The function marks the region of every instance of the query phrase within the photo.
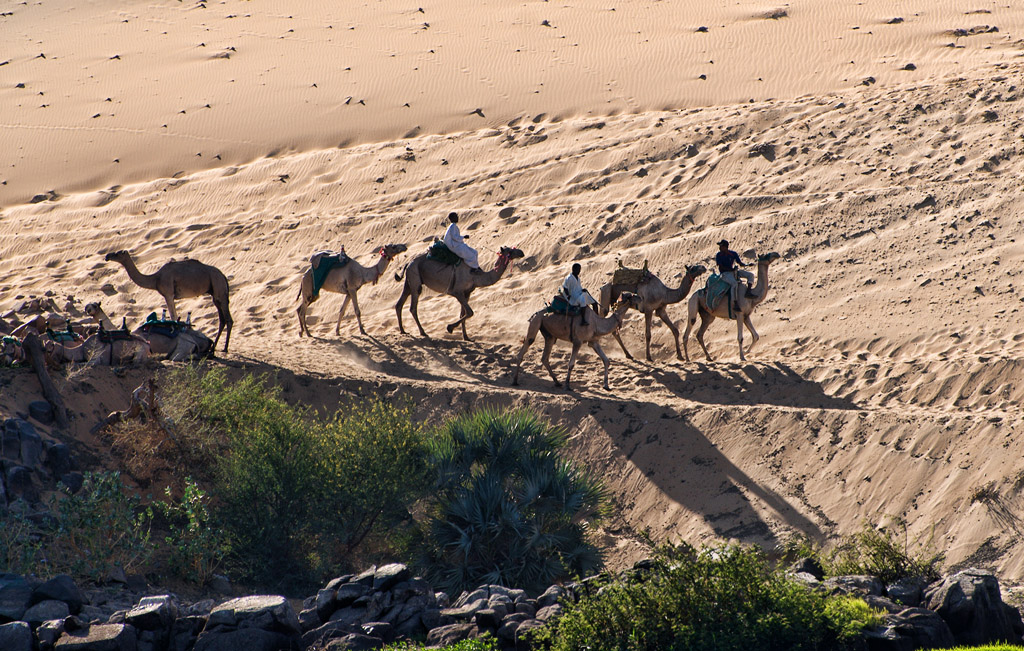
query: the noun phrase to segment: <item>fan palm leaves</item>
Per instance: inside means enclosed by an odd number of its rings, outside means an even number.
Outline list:
[[[452,591],[493,583],[540,591],[556,580],[597,570],[600,566],[600,555],[588,539],[588,533],[601,516],[607,499],[604,487],[581,466],[561,456],[568,439],[565,431],[546,422],[532,411],[484,409],[461,416],[444,425],[430,447],[430,462],[436,473],[435,495],[438,504],[428,523],[428,566],[435,568],[434,582]]]

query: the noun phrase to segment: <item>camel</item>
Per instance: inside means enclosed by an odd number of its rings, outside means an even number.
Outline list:
[[[406,334],[402,320],[402,308],[407,298],[410,298],[410,311],[420,332],[421,336],[429,338],[422,326],[418,317],[418,306],[419,296],[424,286],[438,292],[452,296],[458,301],[461,307],[460,319],[446,326],[448,333],[454,332],[455,328],[461,326],[464,340],[471,341],[467,333],[465,323],[474,313],[469,304],[469,297],[476,288],[491,286],[500,279],[513,260],[523,258],[525,254],[520,249],[513,247],[501,247],[497,261],[491,271],[472,273],[466,264],[452,266],[427,258],[427,253],[420,254],[408,263],[402,273],[395,275],[396,281],[402,281],[404,274],[405,280],[402,294],[395,306],[400,332]]]
[[[361,314],[356,297],[358,289],[366,283],[376,283],[383,274],[391,260],[408,248],[403,244],[389,244],[382,247],[377,251],[379,258],[375,265],[364,267],[351,258],[344,266],[331,268],[319,291],[344,294],[345,298],[340,309],[336,329],[336,335],[340,335],[340,325],[348,305],[351,300],[356,317],[360,333],[365,335],[366,332],[361,321]],[[319,298],[313,296],[313,271],[311,267],[302,276],[299,294],[300,304],[297,311],[300,324],[300,337],[304,334],[312,337],[306,322],[306,314],[309,306]]]
[[[179,331],[176,336],[171,336],[155,328],[149,327],[144,323],[132,331],[133,335],[147,342],[150,348],[150,354],[164,355],[171,361],[186,361],[194,357],[201,357],[209,355],[213,349],[213,342],[206,335],[190,326],[186,329]],[[103,330],[110,331],[117,329],[101,307],[100,303],[96,302],[84,305],[84,312],[98,323]]]
[[[54,341],[49,339],[44,340],[44,348],[49,362],[56,365],[68,362],[87,363],[94,366],[102,364],[112,366],[132,362],[139,365],[149,357],[150,349],[148,342],[134,335],[130,335],[128,339],[108,339],[112,333],[101,332],[90,336],[83,341],[74,344]]]
[[[218,268],[190,259],[165,263],[153,274],[144,274],[139,271],[128,251],[121,250],[109,253],[105,256],[105,261],[114,261],[123,265],[131,280],[141,287],[159,292],[165,300],[171,320],[177,320],[175,300],[179,298],[190,298],[210,294],[218,312],[219,322],[218,331],[214,341],[214,349],[219,341],[222,331],[226,328],[224,352],[227,353],[233,322],[229,310],[229,285],[226,277]]]
[[[603,388],[610,391],[608,380],[610,362],[599,343],[599,338],[618,330],[622,323],[626,312],[630,308],[639,309],[640,299],[635,293],[623,292],[611,315],[607,317],[601,317],[592,312],[587,317],[587,326],[580,325],[581,318],[577,316],[569,317],[563,314],[554,314],[542,309],[531,316],[526,337],[517,357],[515,369],[513,373],[512,384],[517,385],[522,362],[526,352],[533,343],[539,330],[545,340],[542,362],[552,378],[556,387],[561,386],[551,367],[549,360],[552,347],[556,340],[564,340],[572,342],[572,350],[568,364],[565,386],[567,390],[571,390],[570,377],[581,345],[586,343],[595,351],[604,364]]]
[[[651,323],[655,314],[668,326],[674,335],[677,359],[683,359],[679,343],[679,330],[669,317],[666,309],[668,305],[680,302],[686,298],[696,278],[707,271],[702,264],[686,267],[686,272],[679,286],[674,289],[667,287],[656,275],[650,274],[637,284],[621,284],[607,283],[600,288],[600,310],[602,315],[606,315],[610,306],[624,290],[636,293],[640,298],[641,303],[638,310],[644,313],[645,325],[646,359],[652,361],[650,349],[651,343]],[[628,359],[633,359],[617,330],[612,333]]]
[[[0,365],[7,366],[11,366],[25,362],[26,358],[26,354],[20,338],[7,335],[0,338]]]
[[[766,297],[769,289],[768,268],[773,261],[781,257],[777,252],[772,252],[758,256],[758,265],[757,283],[741,302],[739,315],[734,312],[733,316],[729,317],[728,296],[720,300],[714,310],[709,309],[705,299],[706,288],[702,288],[691,295],[688,305],[688,318],[683,340],[683,347],[686,361],[689,362],[688,347],[688,337],[699,313],[702,322],[695,336],[702,347],[708,361],[713,361],[705,345],[703,335],[715,318],[727,319],[732,318],[736,320],[740,360],[745,361],[743,346],[743,329],[745,325],[752,335],[752,340],[747,352],[751,350],[759,338],[750,318],[754,310]],[[741,314],[743,318],[736,318]],[[741,288],[746,286],[741,284]]]

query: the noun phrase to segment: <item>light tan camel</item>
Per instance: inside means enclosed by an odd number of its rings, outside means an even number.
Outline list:
[[[423,328],[418,317],[418,306],[419,296],[424,286],[438,292],[452,296],[458,301],[461,307],[460,319],[446,326],[448,332],[452,333],[456,327],[461,326],[464,340],[470,341],[466,329],[465,323],[474,313],[469,304],[469,297],[475,289],[492,285],[500,279],[513,260],[523,258],[524,254],[520,249],[513,247],[501,247],[497,261],[491,271],[472,273],[466,264],[455,266],[445,264],[428,258],[426,253],[417,256],[409,262],[403,272],[395,276],[396,281],[402,281],[404,273],[405,280],[403,291],[395,307],[400,331],[405,334],[402,319],[402,308],[407,298],[410,298],[410,311],[422,336],[429,337]]]
[[[360,332],[365,335],[365,330],[361,321],[361,315],[356,296],[358,289],[368,283],[376,283],[382,275],[392,259],[407,249],[405,244],[388,244],[377,250],[378,259],[375,265],[364,267],[351,258],[344,266],[331,268],[319,290],[335,293],[344,294],[345,298],[340,309],[336,329],[336,335],[340,335],[340,325],[350,300],[353,306]],[[313,295],[313,271],[311,267],[302,276],[299,294],[300,304],[297,311],[300,324],[300,338],[304,333],[312,338],[306,322],[307,307],[317,300]]]
[[[151,354],[165,355],[167,359],[178,362],[209,355],[213,350],[213,341],[204,334],[191,327],[178,332],[176,336],[169,336],[157,328],[149,327],[144,323],[132,331],[133,335],[140,338],[149,344]],[[103,330],[110,331],[119,329],[112,322],[103,310],[99,302],[85,304],[83,309],[86,314],[98,323]]]
[[[567,390],[571,390],[570,378],[580,348],[585,342],[597,353],[604,365],[604,377],[603,386],[605,390],[610,390],[608,381],[610,361],[599,344],[599,338],[618,330],[628,309],[638,309],[641,301],[636,294],[624,292],[611,315],[607,317],[600,317],[591,310],[587,317],[587,325],[582,327],[580,316],[569,317],[562,314],[552,314],[543,309],[531,316],[526,337],[517,357],[515,369],[513,373],[512,384],[517,386],[523,358],[539,332],[544,336],[545,344],[542,359],[542,363],[551,376],[556,387],[561,386],[551,367],[549,359],[552,348],[556,340],[563,340],[572,342],[572,350],[569,361],[565,384]]]
[[[745,325],[752,335],[752,341],[746,352],[749,352],[759,338],[750,318],[755,308],[766,298],[769,289],[768,268],[771,263],[781,257],[777,252],[771,252],[758,257],[757,285],[745,295],[738,315],[734,309],[732,318],[736,320],[740,359],[745,362],[743,346],[743,329]],[[707,360],[712,361],[702,337],[714,318],[729,319],[728,292],[725,297],[721,298],[713,311],[708,307],[705,296],[706,288],[702,288],[691,295],[688,305],[688,317],[687,324],[683,337],[683,345],[686,361],[689,362],[688,347],[688,337],[699,313],[702,322],[695,336],[705,353]],[[746,286],[741,284],[740,291]]]
[[[128,251],[122,250],[106,254],[105,260],[118,262],[123,265],[132,281],[143,288],[155,290],[162,295],[167,305],[171,320],[177,320],[174,301],[179,298],[190,298],[210,294],[218,312],[219,324],[217,335],[214,341],[214,348],[219,341],[222,331],[226,328],[224,352],[227,352],[233,323],[229,310],[229,285],[226,277],[218,268],[190,259],[165,263],[153,274],[144,274],[139,271]]]
[[[623,284],[607,283],[600,288],[600,308],[602,316],[607,314],[610,305],[614,303],[622,292],[629,291],[638,294],[641,302],[638,310],[644,313],[645,325],[646,359],[652,361],[650,349],[651,341],[651,327],[653,316],[657,315],[669,328],[674,335],[677,359],[684,359],[680,350],[678,327],[669,319],[666,306],[683,301],[689,293],[695,279],[707,271],[703,265],[699,265],[687,266],[685,274],[679,286],[674,289],[668,287],[655,275],[651,274],[636,284]],[[612,333],[628,359],[632,359],[632,355],[627,350],[618,331]]]

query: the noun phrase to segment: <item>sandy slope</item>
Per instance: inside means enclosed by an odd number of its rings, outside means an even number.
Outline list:
[[[20,7],[4,19],[22,35],[24,53],[0,69],[5,82],[17,71],[63,88],[68,106],[83,108],[115,81],[145,104],[118,117],[118,130],[86,131],[66,116],[34,123],[9,86],[0,89],[5,135],[22,147],[0,188],[0,313],[47,291],[83,302],[101,299],[109,314],[133,321],[162,306],[156,294],[140,290],[100,254],[128,247],[148,272],[170,257],[191,255],[225,270],[231,280],[235,332],[227,365],[281,368],[291,396],[329,407],[344,393],[377,390],[414,400],[425,417],[480,404],[532,404],[572,430],[576,453],[604,473],[623,514],[606,531],[613,565],[645,553],[636,538],[773,542],[797,531],[821,539],[857,529],[864,518],[905,516],[915,537],[933,537],[954,563],[990,564],[1010,579],[1024,579],[1024,446],[1022,442],[1024,267],[1020,187],[1024,125],[1021,11],[981,2],[989,14],[966,14],[960,3],[932,1],[894,25],[898,3],[871,2],[828,13],[811,1],[790,3],[785,19],[757,18],[775,6],[745,3],[706,10],[703,3],[616,3],[615,22],[606,23],[601,8],[529,3],[511,10],[471,3],[416,7],[368,4],[341,19],[295,4],[294,18],[264,15],[262,3],[131,5],[123,18],[172,39],[156,53],[145,31],[114,42],[150,57],[128,76],[107,72],[109,47],[67,47],[63,56],[91,60],[58,76],[27,54],[68,27],[116,38],[110,5],[95,2],[63,13],[49,3]],[[601,391],[598,359],[587,353],[578,367],[576,395],[551,389],[537,343],[527,356],[521,388],[509,388],[511,370],[528,317],[553,293],[572,260],[584,262],[584,283],[594,291],[619,260],[648,264],[672,286],[686,263],[709,262],[722,236],[745,254],[775,250],[784,257],[771,267],[771,294],[753,318],[762,337],[746,364],[738,364],[734,326],[716,321],[707,338],[717,361],[707,364],[691,340],[692,363],[677,362],[668,328],[655,326],[654,363],[626,362],[612,340],[612,392]],[[399,335],[393,306],[401,287],[392,276],[438,234],[449,209],[462,212],[464,230],[488,267],[501,245],[518,245],[528,256],[498,283],[473,295],[472,344],[443,333],[459,311],[453,299],[424,294],[420,313],[433,341]],[[367,265],[388,241],[411,246],[378,283],[359,292],[368,336],[359,336],[351,319],[333,336],[340,299],[328,294],[312,307],[315,340],[299,340],[295,312],[298,279],[313,249],[343,245]],[[337,126],[350,105],[305,102],[306,71],[319,71],[324,51],[362,57],[369,117]],[[100,369],[67,382],[82,446],[102,448],[85,433],[103,412],[117,407],[138,380]],[[434,35],[459,54],[395,85],[383,81],[400,66],[427,65],[414,40]],[[36,390],[25,373],[0,372],[0,413],[23,411]],[[152,123],[173,119],[172,107],[208,103],[227,115],[178,124],[177,137],[162,137]],[[703,37],[727,83],[699,85],[682,63],[707,55],[696,40]],[[248,81],[225,92],[211,65],[244,67]],[[328,40],[323,23],[376,32],[368,41]],[[391,115],[401,92],[425,98],[408,124]],[[216,326],[211,303],[199,299],[180,302],[202,325]],[[623,329],[627,345],[640,352],[643,320],[634,313]],[[213,136],[224,141],[222,161],[189,150]],[[1000,31],[956,39],[943,31],[986,23]],[[550,34],[572,28],[580,43],[578,60]],[[250,38],[261,44],[214,61],[210,55]],[[531,59],[523,68],[505,51],[518,39]],[[154,92],[152,85],[174,70],[174,92]],[[612,92],[624,105],[603,103],[604,85],[627,85]],[[57,123],[67,154],[52,154]],[[59,194],[32,204],[26,199],[53,187]],[[540,80],[559,91],[531,98]],[[669,307],[672,317],[685,322],[685,303]],[[563,374],[567,351],[560,345],[554,361]],[[837,76],[838,59],[858,62]],[[627,54],[651,65],[623,66]],[[425,134],[396,140],[415,125]],[[621,40],[640,31],[634,50]],[[243,9],[260,28],[244,28]]]

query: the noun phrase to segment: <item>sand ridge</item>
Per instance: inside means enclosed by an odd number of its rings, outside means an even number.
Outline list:
[[[790,3],[783,18],[763,18],[778,5],[743,3],[697,11],[698,3],[653,3],[616,2],[614,31],[598,8],[530,3],[518,8],[452,3],[395,9],[366,4],[342,21],[297,3],[292,17],[268,13],[260,2],[127,6],[123,19],[167,32],[177,45],[117,82],[137,89],[146,120],[165,120],[163,101],[189,88],[178,137],[154,137],[152,126],[113,129],[82,129],[68,119],[61,148],[46,144],[54,125],[27,128],[27,107],[3,134],[26,139],[0,201],[0,314],[36,295],[75,296],[72,317],[90,300],[100,300],[113,319],[134,322],[163,307],[158,294],[137,288],[103,253],[129,248],[145,273],[171,258],[196,257],[228,274],[235,325],[227,367],[277,371],[294,399],[329,408],[344,396],[375,391],[414,401],[429,418],[479,404],[531,404],[571,429],[575,454],[603,472],[622,514],[604,530],[613,566],[644,555],[638,533],[647,530],[654,539],[737,540],[771,545],[796,532],[822,539],[856,530],[864,518],[904,516],[914,537],[933,537],[954,564],[985,563],[1013,580],[1024,578],[1021,383],[1024,252],[1019,186],[1024,116],[1019,10],[980,2],[978,15],[937,1],[896,23],[897,3],[873,2],[827,13],[815,2]],[[510,388],[511,366],[529,316],[549,300],[574,259],[584,264],[583,283],[594,292],[617,264],[648,264],[668,286],[677,286],[685,264],[709,263],[722,236],[747,257],[773,250],[783,255],[771,268],[771,293],[752,318],[762,337],[746,364],[738,363],[734,325],[716,321],[707,337],[715,362],[707,363],[691,339],[691,363],[677,362],[668,328],[654,324],[653,363],[627,361],[610,338],[612,392],[600,390],[600,360],[586,353],[574,373],[578,394],[552,390],[536,343],[525,361],[521,389]],[[383,129],[296,109],[303,93],[282,93],[276,83],[306,83],[296,70],[342,74],[316,52],[393,52],[404,65],[422,63],[408,42],[436,32],[478,58],[465,71],[450,60],[434,68],[416,133],[369,100],[418,86],[384,83],[390,66],[374,59],[366,107]],[[444,229],[444,216],[453,208],[487,268],[505,244],[527,253],[499,282],[472,295],[471,344],[443,331],[459,314],[455,300],[425,291],[419,313],[433,340],[399,336],[393,307],[402,287],[393,276]],[[340,298],[326,293],[311,307],[313,340],[298,339],[297,286],[312,251],[342,246],[365,265],[390,241],[410,248],[358,295],[368,336],[360,336],[351,317],[333,334]],[[670,63],[700,37],[723,49],[712,66],[736,84],[708,84],[707,97],[660,77],[670,64],[614,68],[607,59],[648,56],[642,37],[655,28],[677,35]],[[105,412],[122,407],[139,374],[99,369],[66,381],[76,437],[90,450],[103,450],[86,432]],[[44,43],[69,24],[83,31],[115,29],[109,4],[95,2],[56,16],[49,3],[18,9],[1,20]],[[257,79],[216,100],[202,92],[221,64],[243,61]],[[109,68],[132,58],[110,59],[111,32],[73,56],[90,58],[91,84],[114,83]],[[36,393],[31,376],[18,372],[0,391],[0,413],[19,413]],[[637,84],[636,103],[607,108],[592,81],[627,83]],[[393,36],[374,43],[327,42],[322,22]],[[59,81],[69,105],[86,106],[87,83],[78,68]],[[1,77],[44,70],[24,41]],[[217,326],[209,298],[178,302],[202,326]],[[147,71],[175,68],[179,87],[153,93]],[[643,345],[642,317],[632,313],[622,334],[634,355]],[[466,43],[457,19],[493,26],[477,32],[492,57]],[[221,161],[177,146],[226,141]],[[523,71],[505,51],[517,37],[534,58]],[[474,80],[494,65],[492,100],[484,101]],[[185,116],[213,110],[230,101],[230,117],[204,121]],[[754,95],[743,86],[762,64],[765,94]],[[854,71],[839,79],[832,57],[851,53]],[[580,30],[579,47],[548,42],[571,28]],[[1000,31],[957,36],[944,32],[985,23]],[[554,99],[531,91],[571,76]],[[260,17],[259,29],[238,26],[244,9]],[[555,371],[564,374],[568,350],[555,348]],[[0,89],[0,102],[13,102],[25,87]],[[105,158],[123,156],[124,172],[110,173]],[[229,28],[261,48],[222,38]],[[687,313],[683,302],[667,309],[677,322]],[[146,153],[141,159],[110,149],[122,146]]]

